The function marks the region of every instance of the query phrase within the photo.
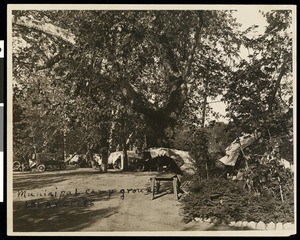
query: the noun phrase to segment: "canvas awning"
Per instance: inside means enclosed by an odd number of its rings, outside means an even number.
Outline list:
[[[158,157],[165,156],[170,158],[174,160],[174,161],[182,171],[189,174],[193,174],[195,173],[194,160],[189,154],[187,151],[180,150],[167,148],[150,148],[149,150],[151,158],[150,160]],[[111,153],[108,159],[108,164],[113,164],[120,158],[122,163],[123,159],[123,151],[117,151]],[[134,158],[139,159],[142,157],[134,151],[127,151],[127,154],[128,158]]]
[[[120,157],[122,161],[123,157],[123,151],[118,151],[110,153],[108,160],[108,164],[114,164],[115,162],[116,161],[117,161]],[[134,151],[127,151],[127,154],[128,158],[136,158],[136,159],[140,158],[140,155],[138,154]]]
[[[187,151],[180,150],[167,148],[150,148],[149,150],[152,159],[158,157],[162,156],[166,156],[173,159],[180,169],[185,172],[190,174],[194,174],[195,173],[194,166],[194,160],[189,154]]]
[[[244,134],[240,137],[232,142],[226,149],[226,155],[223,157],[219,159],[219,161],[228,166],[235,166],[236,162],[241,151],[242,150],[250,145],[255,141],[261,136],[261,133],[255,133],[251,134]]]

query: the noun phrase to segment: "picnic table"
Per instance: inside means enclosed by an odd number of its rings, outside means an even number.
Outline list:
[[[152,201],[154,198],[156,193],[159,193],[160,187],[160,182],[166,181],[167,182],[173,182],[172,187],[173,185],[173,192],[176,200],[178,200],[179,181],[179,179],[177,175],[171,174],[162,174],[155,177],[151,177],[150,179],[151,185]]]

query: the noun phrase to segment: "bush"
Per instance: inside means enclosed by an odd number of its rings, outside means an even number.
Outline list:
[[[192,220],[196,217],[205,218],[216,218],[220,221],[230,222],[231,221],[246,221],[285,222],[294,220],[294,206],[293,197],[286,197],[283,203],[267,191],[259,194],[246,190],[243,181],[233,181],[220,178],[212,178],[210,179],[204,179],[196,181],[193,183],[190,189],[190,193],[185,196],[182,201],[184,204],[183,210],[184,214],[184,221],[188,222]],[[293,192],[290,191],[285,194],[291,193]]]

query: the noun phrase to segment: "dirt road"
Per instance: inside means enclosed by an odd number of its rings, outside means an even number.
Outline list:
[[[181,202],[175,200],[172,193],[168,194],[167,191],[171,189],[171,183],[164,183],[162,186],[162,195],[151,201],[151,196],[148,190],[150,186],[149,178],[159,174],[155,172],[147,172],[125,173],[113,171],[104,174],[92,169],[72,169],[74,170],[55,171],[40,173],[18,173],[14,174],[13,215],[14,231],[20,232],[85,231],[89,232],[108,231],[188,231],[211,230],[229,230],[229,227],[223,226],[218,229],[210,224],[200,224],[195,222],[187,224],[183,223],[180,214]]]

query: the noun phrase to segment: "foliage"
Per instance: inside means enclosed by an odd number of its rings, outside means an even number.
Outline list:
[[[267,18],[268,25],[264,33],[256,37],[247,35],[255,30],[254,26],[241,33],[239,26],[231,11],[13,11],[13,78],[15,83],[14,94],[14,149],[19,156],[32,150],[35,145],[39,150],[74,151],[77,147],[81,152],[91,148],[95,151],[105,154],[118,148],[125,150],[129,147],[127,143],[138,145],[139,149],[155,146],[183,146],[179,148],[189,150],[196,159],[200,175],[204,168],[213,169],[214,160],[223,153],[227,143],[237,137],[241,131],[248,132],[259,130],[270,144],[291,138],[293,113],[291,84],[292,74],[292,40],[289,27],[291,22],[290,11],[273,11],[262,14]],[[214,99],[220,95],[226,100],[231,121],[227,127],[232,129],[226,133],[225,126],[210,126],[203,128],[206,117],[210,109],[207,103],[208,98]],[[178,125],[191,127],[183,134],[189,134],[187,142],[174,140],[175,134],[174,130]],[[242,60],[240,51],[243,47],[249,51],[249,56]],[[31,27],[25,22],[35,23],[36,27]]]
[[[221,122],[217,122],[213,121],[203,128],[192,125],[187,125],[179,126],[175,128],[175,133],[174,140],[172,143],[172,147],[178,149],[189,151],[192,157],[196,160],[195,169],[197,169],[197,175],[205,178],[214,176],[218,176],[224,173],[224,169],[218,169],[216,165],[219,159],[225,155],[225,150],[228,145],[238,136],[241,130],[231,125]]]
[[[294,207],[293,188],[293,180],[283,185],[283,191],[285,195],[285,200],[282,204],[281,200],[269,193],[269,191],[264,191],[259,195],[244,188],[244,181],[236,181],[226,180],[222,178],[211,178],[199,180],[192,185],[190,193],[183,198],[184,208],[183,206],[184,215],[184,219],[187,223],[196,217],[207,218],[217,218],[220,222],[224,221],[228,222],[233,221],[240,221],[289,222],[294,222]]]
[[[192,140],[193,140],[190,147],[190,151],[191,157],[195,159],[195,167],[197,175],[203,178],[207,177],[209,173],[208,172],[211,167],[212,163],[210,160],[209,152],[208,151],[208,136],[207,132],[203,129],[196,129],[193,131]]]
[[[134,129],[124,129],[130,126],[139,125],[141,131],[150,136],[149,145],[168,145],[168,141],[173,138],[173,129],[180,116],[185,103],[186,122],[190,116],[195,115],[195,109],[191,106],[198,106],[198,100],[201,94],[202,82],[204,78],[212,78],[218,86],[205,90],[210,95],[216,95],[222,87],[222,81],[216,80],[225,76],[229,70],[225,59],[232,58],[236,55],[240,42],[238,33],[235,29],[238,24],[231,15],[231,11],[14,11],[13,37],[14,61],[14,80],[23,88],[34,85],[37,77],[48,83],[55,89],[59,89],[62,99],[66,98],[61,107],[56,113],[65,113],[71,122],[71,126],[64,126],[65,131],[80,127],[89,132],[95,132],[91,142],[103,137],[110,141],[114,132],[124,135],[125,140]],[[21,25],[28,20],[40,26],[40,31]],[[204,70],[206,65],[211,65],[210,71]],[[61,37],[53,33],[56,28]],[[62,109],[68,108],[72,110],[66,113]],[[125,111],[117,110],[125,107]],[[198,94],[193,94],[197,88]],[[126,124],[123,121],[126,114]],[[37,94],[42,93],[39,88]],[[119,142],[124,140],[113,139]],[[54,30],[49,33],[47,29]],[[228,44],[229,40],[234,45]],[[214,86],[211,81],[210,86]]]
[[[287,132],[290,127],[290,122],[283,120],[292,118],[292,96],[291,92],[292,70],[292,34],[289,28],[291,21],[291,15],[290,11],[272,11],[264,14],[268,23],[264,33],[256,37],[252,37],[244,36],[243,46],[247,49],[249,53],[248,58],[240,61],[232,75],[229,82],[227,91],[224,95],[223,99],[228,103],[229,116],[237,126],[241,127],[243,131],[251,133],[255,130],[263,131],[264,135],[269,134],[272,136]]]
[[[278,200],[281,199],[280,188],[281,185],[293,185],[293,175],[290,170],[285,168],[281,163],[280,165],[280,159],[272,158],[271,159],[254,157],[250,162],[250,166],[244,169],[242,175],[245,182],[245,187],[254,192],[261,193],[266,190],[271,192],[274,197]],[[282,195],[283,200],[286,198]]]

